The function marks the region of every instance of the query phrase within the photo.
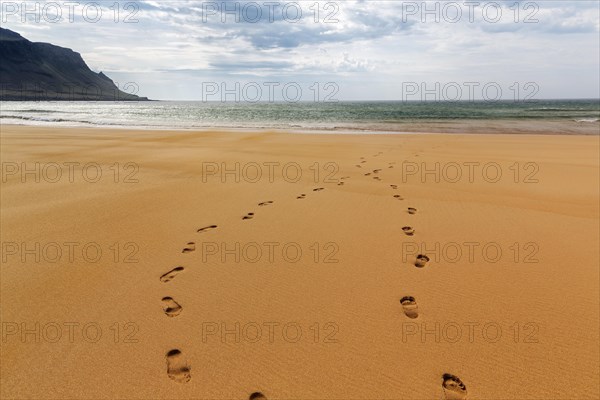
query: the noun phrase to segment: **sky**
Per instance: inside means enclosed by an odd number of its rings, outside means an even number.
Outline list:
[[[152,98],[165,100],[260,101],[300,99],[304,101],[359,100],[446,100],[497,99],[600,98],[600,2],[596,0],[548,1],[379,1],[375,0],[307,1],[258,0],[176,1],[10,1],[0,0],[0,24],[35,42],[47,42],[78,51],[93,71],[103,72],[128,91]]]

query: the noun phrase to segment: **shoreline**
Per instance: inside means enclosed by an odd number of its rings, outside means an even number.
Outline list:
[[[500,133],[552,135],[600,135],[600,100],[541,100],[529,103],[512,101],[498,102],[473,101],[465,102],[329,102],[269,103],[187,102],[93,103],[77,102],[69,103],[51,102],[29,103],[3,102],[0,122],[28,126],[37,126],[118,129],[197,131],[217,130],[224,131],[246,131],[273,130],[289,133],[346,134],[398,134],[421,133],[470,134],[496,134]]]
[[[329,129],[302,127],[291,127],[287,128],[266,126],[260,127],[221,126],[199,127],[170,127],[148,126],[105,125],[97,124],[66,125],[56,124],[34,124],[0,123],[1,127],[47,128],[58,129],[99,129],[125,131],[127,130],[144,131],[203,132],[238,132],[242,133],[266,131],[273,132],[298,134],[341,135],[417,135],[431,134],[458,135],[464,134],[469,135],[527,135],[550,136],[562,135],[569,136],[600,136],[600,121],[590,122],[585,122],[569,120],[554,120],[550,121],[534,120],[488,120],[478,125],[481,120],[470,120],[452,121],[448,120],[444,124],[438,121],[411,123],[406,123],[402,130],[388,129],[371,129],[364,127],[337,127]]]

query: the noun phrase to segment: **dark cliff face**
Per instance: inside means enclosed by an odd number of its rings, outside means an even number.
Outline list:
[[[33,43],[24,38],[17,33],[0,27],[0,100],[65,100],[82,101],[86,100],[105,101],[132,101],[147,100],[120,90],[111,79],[102,73],[96,73],[90,70],[80,54],[68,49],[45,43]]]

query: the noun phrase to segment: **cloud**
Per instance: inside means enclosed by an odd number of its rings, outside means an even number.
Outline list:
[[[270,70],[277,70],[293,68],[295,64],[291,62],[281,61],[250,61],[244,62],[234,61],[230,62],[224,61],[219,61],[210,64],[210,67],[219,71],[227,72],[236,71],[243,71]]]
[[[75,9],[74,22],[51,23],[43,18],[38,22],[30,15],[23,21],[20,14],[8,16],[3,26],[16,31],[31,40],[49,42],[79,51],[93,69],[106,71],[120,79],[138,82],[143,94],[157,98],[173,98],[173,82],[177,82],[177,98],[193,99],[196,94],[194,88],[181,83],[184,78],[194,82],[249,79],[339,82],[340,97],[395,98],[403,81],[493,81],[508,82],[537,80],[543,97],[598,97],[599,76],[600,18],[597,2],[574,1],[532,2],[500,1],[502,18],[493,23],[495,7],[484,8],[486,2],[475,8],[471,18],[463,2],[428,2],[430,9],[438,8],[438,14],[427,13],[422,7],[423,2],[345,0],[341,1],[283,1],[271,8],[266,0],[182,1],[120,1],[117,15],[112,1],[103,3],[101,20],[92,24],[83,14],[85,0]],[[462,18],[453,22],[450,3],[461,5]],[[36,2],[42,8],[51,1],[29,2],[24,3],[30,10]]]

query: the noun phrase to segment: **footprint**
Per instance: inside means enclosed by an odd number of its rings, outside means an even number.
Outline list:
[[[415,298],[411,296],[404,296],[400,301],[406,316],[412,319],[414,319],[418,317],[418,307]]]
[[[373,177],[374,180],[381,181],[381,178],[379,177]]]
[[[408,236],[413,236],[415,232],[415,230],[411,227],[406,226],[402,228],[403,232]]]
[[[188,242],[186,247],[182,250],[182,253],[189,253],[195,251],[195,242]]]
[[[306,194],[301,194],[301,195],[296,198],[298,199],[304,199],[306,198]]]
[[[207,231],[212,230],[217,228],[217,225],[212,225],[210,226],[206,226],[208,227],[201,228],[197,230],[198,233],[202,233]]]
[[[163,308],[166,315],[170,317],[174,317],[178,316],[181,312],[182,311],[182,307],[171,297],[164,297],[162,300],[163,304]]]
[[[185,383],[190,381],[191,377],[190,371],[191,369],[180,350],[175,349],[170,351],[166,355],[167,369],[167,373],[170,378],[175,381],[179,383]]]
[[[373,173],[377,174],[382,171],[381,169],[377,169],[373,171]]]
[[[255,214],[253,213],[248,213],[247,215],[243,217],[243,220],[249,220],[253,219]]]
[[[430,259],[428,256],[424,255],[418,255],[415,262],[415,266],[419,268],[421,268],[425,267],[430,260]]]
[[[340,186],[344,186],[345,184],[345,182],[340,182],[336,185]]]
[[[325,188],[317,188],[312,190],[314,191],[312,192],[319,192],[325,190]]]
[[[412,215],[416,214],[417,213],[417,209],[412,207],[409,207],[408,209],[408,213]]]
[[[361,161],[361,165],[362,164],[366,163],[366,161]]]
[[[393,184],[389,186],[391,187],[391,188],[395,190],[399,189],[398,188],[398,185]]]
[[[264,202],[257,204],[262,207],[267,206],[268,206],[274,203],[273,201],[266,201],[268,202]]]
[[[398,200],[404,200],[404,198],[400,195],[394,195],[393,197],[397,199]]]
[[[170,281],[180,272],[184,270],[184,267],[180,266],[179,266],[164,274],[160,277],[160,281],[164,283],[166,283]]]
[[[254,392],[249,396],[249,400],[267,400],[267,398],[260,392]]]
[[[364,176],[370,176],[371,174],[372,173],[368,173],[364,174]]]
[[[360,165],[356,165],[356,167],[361,168],[363,167]]]
[[[442,378],[443,378],[443,382],[442,386],[444,391],[445,397],[448,400],[462,400],[466,399],[467,395],[467,391],[466,387],[462,381],[456,376],[449,374],[444,374]]]

